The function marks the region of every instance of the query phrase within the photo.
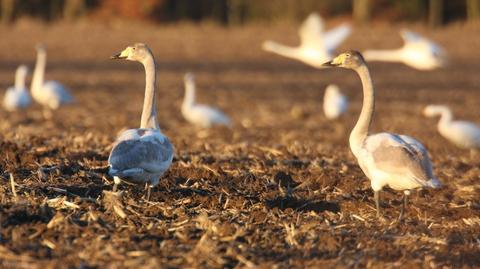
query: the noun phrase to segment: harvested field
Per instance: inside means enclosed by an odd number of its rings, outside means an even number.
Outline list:
[[[450,52],[451,64],[445,69],[421,72],[399,64],[371,63],[371,72],[377,87],[377,113],[373,125],[374,132],[382,130],[411,135],[424,143],[430,151],[435,173],[445,185],[441,190],[422,190],[413,193],[404,223],[396,222],[401,206],[402,193],[386,190],[381,193],[385,219],[377,219],[370,183],[358,166],[348,146],[348,136],[361,108],[361,86],[356,74],[346,70],[319,70],[261,51],[260,43],[267,38],[293,44],[297,43],[295,25],[255,26],[229,29],[207,24],[167,26],[112,24],[38,25],[29,21],[21,21],[11,29],[1,28],[0,59],[0,89],[13,84],[13,74],[17,64],[26,63],[33,68],[35,56],[34,43],[45,42],[48,46],[47,78],[61,81],[71,89],[77,100],[76,104],[62,108],[47,122],[42,117],[42,109],[37,104],[23,112],[12,114],[0,109],[0,268],[20,267],[117,268],[122,267],[277,268],[364,267],[373,268],[480,267],[480,160],[446,142],[436,131],[436,121],[421,116],[422,107],[430,103],[449,104],[458,118],[476,121],[480,118],[480,56],[474,48],[480,44],[479,25],[454,25],[429,33],[418,25],[412,28],[438,41]],[[107,160],[112,143],[120,130],[139,126],[143,98],[144,70],[138,63],[110,61],[109,56],[138,41],[150,44],[158,63],[158,105],[160,126],[176,147],[173,165],[152,193],[151,201],[143,200],[143,187],[121,184],[121,194],[110,193],[113,181],[107,174]],[[189,70],[196,74],[200,102],[217,105],[233,118],[234,128],[198,129],[186,123],[179,113],[183,92],[183,74]],[[400,45],[399,26],[374,25],[372,29],[356,29],[340,49],[392,48]],[[324,89],[328,83],[337,83],[352,101],[349,114],[338,122],[328,122],[323,115],[321,105]]]

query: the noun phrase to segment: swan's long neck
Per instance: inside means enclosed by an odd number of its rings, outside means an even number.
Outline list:
[[[37,53],[37,58],[35,67],[32,80],[31,87],[31,91],[35,91],[41,88],[44,82],[44,77],[46,62],[46,58],[47,56],[45,51],[40,49]]]
[[[144,102],[143,107],[141,119],[141,123],[140,128],[147,128],[160,129],[157,121],[156,100],[156,68],[154,56],[150,54],[142,62],[144,66],[146,74],[146,81]]]
[[[189,107],[193,105],[195,101],[195,85],[193,80],[186,80],[185,83],[185,94],[184,99],[182,105],[182,107]]]
[[[453,116],[452,113],[449,108],[443,107],[444,108],[439,108],[439,110],[438,111],[441,116],[439,121],[438,123],[439,129],[441,126],[445,126],[449,124],[453,120]]]
[[[298,59],[298,49],[282,45],[272,41],[266,41],[263,45],[264,50],[278,54],[286,57]]]
[[[393,62],[397,62],[402,60],[402,50],[400,49],[397,49],[393,50],[368,50],[364,52],[363,53],[364,58],[368,61],[376,61]]]
[[[15,75],[15,85],[14,85],[16,90],[21,90],[21,91],[25,90],[25,81],[27,73],[25,70],[18,68]]]
[[[362,83],[363,91],[363,103],[360,115],[358,120],[350,135],[349,141],[352,151],[356,156],[358,151],[364,142],[368,135],[373,116],[375,105],[374,99],[375,95],[373,84],[368,68],[365,64],[355,69],[355,70],[360,77]]]

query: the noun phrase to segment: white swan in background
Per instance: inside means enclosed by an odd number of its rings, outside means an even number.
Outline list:
[[[404,43],[402,48],[391,50],[368,50],[363,52],[364,58],[368,61],[400,62],[411,67],[421,70],[430,70],[446,66],[447,60],[447,54],[440,46],[424,37],[423,37],[416,33],[406,30],[402,30],[400,33]]]
[[[388,186],[394,190],[404,190],[404,201],[400,215],[399,220],[403,217],[409,191],[416,188],[427,187],[436,188],[441,185],[439,180],[434,177],[432,170],[432,166],[427,152],[423,145],[412,137],[388,133],[369,134],[369,130],[374,113],[374,98],[375,92],[368,68],[361,54],[355,51],[348,51],[338,56],[331,61],[326,63],[325,66],[333,66],[342,67],[354,70],[359,76],[362,82],[364,96],[362,109],[358,120],[350,135],[349,141],[351,149],[365,175],[370,179],[374,195],[377,211],[377,216],[380,216],[379,192],[384,186]]]
[[[6,92],[4,97],[3,104],[5,109],[9,111],[13,111],[25,108],[29,106],[31,102],[31,99],[28,90],[26,86],[25,80],[28,73],[28,69],[26,65],[21,65],[16,69],[15,79],[15,83],[13,87],[9,87]]]
[[[231,122],[229,118],[223,113],[219,110],[215,108],[205,105],[195,103],[195,94],[196,88],[195,84],[194,75],[190,73],[186,73],[184,77],[185,89],[185,94],[181,109],[182,114],[186,120],[193,124],[204,128],[208,128],[217,125],[231,126]]]
[[[279,44],[273,41],[265,41],[261,47],[266,51],[272,52],[286,57],[296,59],[301,61],[316,68],[322,68],[322,64],[326,61],[330,60],[333,56],[334,51],[349,35],[351,31],[351,27],[347,24],[344,24],[330,30],[331,31],[324,32],[324,24],[322,18],[316,13],[311,13],[300,27],[298,34],[299,34],[301,43],[298,47],[291,47]]]
[[[346,96],[342,94],[338,86],[333,84],[329,84],[326,88],[323,101],[323,107],[324,113],[327,119],[333,120],[338,118],[346,112],[348,108],[348,100]]]
[[[45,70],[46,66],[47,55],[45,47],[42,45],[36,45],[37,54],[37,58],[32,80],[31,87],[31,91],[33,99],[46,108],[53,110],[57,109],[63,104],[69,103],[73,102],[73,98],[67,89],[63,85],[56,81],[44,81]]]
[[[140,128],[126,130],[118,137],[112,148],[108,161],[110,167],[109,174],[114,177],[115,184],[112,191],[116,191],[118,185],[122,180],[137,184],[145,184],[147,190],[146,199],[150,199],[151,188],[157,185],[161,176],[166,172],[172,163],[174,152],[173,146],[167,137],[162,134],[157,121],[156,98],[156,65],[154,57],[147,45],[140,43],[128,47],[118,54],[112,57],[112,59],[125,59],[142,63],[145,69],[146,75],[145,97],[142,111]]]
[[[480,126],[477,125],[471,122],[463,121],[459,121],[453,120],[453,116],[451,110],[447,106],[441,105],[427,105],[424,110],[424,116],[430,117],[441,116],[437,127],[440,134],[445,138],[457,146],[466,149],[470,149],[472,154],[480,147]]]

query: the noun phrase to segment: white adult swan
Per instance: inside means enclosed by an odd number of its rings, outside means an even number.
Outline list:
[[[298,47],[291,47],[279,44],[273,41],[265,41],[261,47],[266,51],[272,52],[286,57],[296,59],[301,61],[316,68],[322,68],[322,64],[326,61],[330,60],[333,56],[334,50],[347,38],[351,31],[351,27],[346,24],[341,25],[327,32],[324,32],[324,24],[322,19],[317,13],[311,13],[300,27],[298,34],[299,34],[301,43]]]
[[[4,97],[3,104],[5,109],[9,111],[13,111],[25,108],[29,106],[31,102],[31,98],[25,85],[25,80],[28,73],[28,69],[26,65],[21,65],[16,69],[15,79],[15,83],[13,87],[9,87],[6,92]]]
[[[195,84],[194,75],[190,73],[186,73],[184,77],[185,89],[185,94],[181,109],[182,114],[186,120],[193,124],[204,128],[208,128],[214,125],[219,125],[230,126],[231,122],[229,118],[223,113],[217,109],[209,106],[195,103],[195,94],[196,88]]]
[[[348,108],[348,100],[346,96],[342,94],[338,86],[334,84],[330,84],[326,88],[323,101],[323,108],[325,116],[330,120],[333,120],[338,118],[346,112]]]
[[[124,59],[132,61],[137,61],[143,64],[146,74],[145,96],[141,118],[140,128],[126,130],[118,137],[111,151],[108,161],[110,167],[109,174],[114,177],[115,184],[112,191],[116,191],[118,185],[122,180],[137,184],[145,184],[147,190],[146,199],[150,199],[151,188],[158,184],[160,178],[170,166],[172,162],[174,152],[172,144],[166,136],[161,133],[156,117],[157,113],[156,106],[156,65],[154,57],[147,45],[140,43],[128,47],[118,54],[112,57],[112,59]]]
[[[403,30],[400,33],[404,43],[402,48],[391,50],[368,50],[363,53],[364,58],[368,61],[400,62],[411,67],[421,70],[431,70],[437,68],[444,67],[447,62],[447,54],[442,48],[435,43],[420,35],[411,31]]]
[[[426,150],[422,144],[413,138],[406,136],[387,133],[369,134],[370,127],[374,112],[374,89],[368,68],[361,54],[355,51],[348,51],[338,56],[329,62],[325,63],[325,66],[333,66],[342,67],[354,70],[359,76],[362,82],[364,96],[362,109],[358,120],[350,135],[349,141],[350,147],[360,166],[363,171],[370,180],[374,195],[377,211],[377,216],[380,216],[379,196],[379,192],[383,187],[387,185],[393,189],[404,191],[404,201],[399,219],[403,217],[409,190],[417,188],[425,187],[438,188],[441,184],[433,175],[431,162]]]
[[[52,110],[58,109],[62,104],[73,102],[73,98],[67,89],[63,85],[56,81],[44,81],[44,76],[45,72],[47,55],[45,47],[42,45],[36,45],[37,54],[37,58],[32,80],[31,87],[32,98],[45,108]]]
[[[480,127],[472,122],[462,121],[457,121],[453,120],[453,116],[451,110],[447,106],[443,105],[428,105],[424,110],[424,116],[430,117],[441,116],[437,127],[440,134],[445,138],[457,146],[466,149],[470,149],[472,155],[480,146]]]

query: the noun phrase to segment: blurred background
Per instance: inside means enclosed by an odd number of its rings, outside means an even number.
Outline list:
[[[79,20],[83,19],[96,20],[126,19],[161,23],[166,22],[189,21],[197,22],[204,21],[212,21],[224,25],[239,25],[256,22],[272,22],[280,20],[291,21],[301,21],[312,11],[316,11],[325,18],[340,16],[353,17],[357,23],[368,23],[372,21],[387,21],[391,22],[408,21],[416,21],[425,23],[432,27],[436,27],[456,21],[475,20],[480,19],[480,0],[363,0],[340,0],[332,1],[302,0],[298,1],[286,0],[257,1],[251,0],[109,0],[1,0],[1,23],[11,23],[22,17],[33,17],[49,22],[53,22],[61,20]]]

